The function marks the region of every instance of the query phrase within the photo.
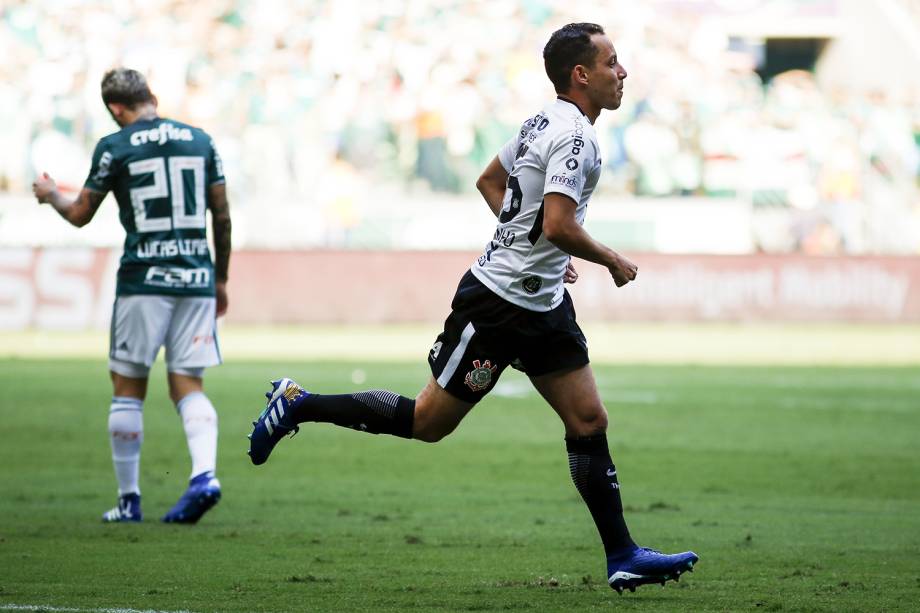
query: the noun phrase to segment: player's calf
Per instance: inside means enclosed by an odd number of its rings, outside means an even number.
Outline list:
[[[254,464],[259,465],[267,460],[274,447],[284,436],[296,434],[299,430],[298,424],[308,421],[329,423],[373,434],[388,434],[405,438],[412,438],[415,401],[386,390],[372,390],[353,394],[323,395],[308,392],[291,379],[283,378],[272,382],[272,390],[266,393],[268,400],[266,407],[253,423],[254,428],[250,436],[249,456]]]

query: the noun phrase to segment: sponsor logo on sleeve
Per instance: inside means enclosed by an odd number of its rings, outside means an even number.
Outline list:
[[[578,167],[578,162],[575,158],[571,158],[566,161],[565,165],[568,170],[573,171],[577,169]]]
[[[551,185],[557,185],[566,187],[570,189],[577,189],[577,181],[574,176],[570,177],[564,173],[559,175],[553,175],[550,180]]]
[[[110,175],[111,169],[111,164],[113,157],[110,152],[106,151],[101,156],[98,165],[97,171],[93,176],[93,181],[101,181]]]

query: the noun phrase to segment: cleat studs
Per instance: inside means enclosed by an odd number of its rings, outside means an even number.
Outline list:
[[[629,588],[630,592],[634,593],[636,590],[636,589],[635,585],[629,585]]]
[[[618,586],[615,588],[618,593],[618,594],[622,595],[623,593],[623,588],[622,586]]]
[[[252,440],[252,434],[248,434],[247,437],[247,439]]]

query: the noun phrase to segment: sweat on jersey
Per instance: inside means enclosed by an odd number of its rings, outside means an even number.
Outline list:
[[[113,191],[119,208],[119,217],[126,234],[117,280],[116,295],[155,294],[190,296],[213,296],[215,292],[214,271],[206,236],[207,187],[224,182],[222,163],[210,136],[200,129],[171,119],[156,118],[137,121],[100,140],[94,151],[91,169],[84,185],[87,189],[103,194]]]
[[[544,196],[549,193],[561,193],[576,202],[576,221],[583,225],[588,202],[600,177],[601,159],[594,126],[574,102],[559,98],[523,124],[519,133],[505,144],[498,155],[499,161],[509,174],[499,221],[493,237],[470,270],[487,287],[504,299],[523,308],[535,311],[549,311],[560,304],[564,297],[563,278],[570,256],[543,237]]]

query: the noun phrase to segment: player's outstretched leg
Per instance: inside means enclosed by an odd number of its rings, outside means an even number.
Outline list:
[[[405,438],[412,438],[415,407],[415,400],[385,390],[373,390],[354,394],[322,395],[308,392],[290,378],[283,378],[272,382],[272,389],[265,394],[268,400],[265,408],[253,423],[254,428],[250,436],[250,448],[248,452],[253,464],[260,465],[268,459],[274,447],[284,436],[296,434],[299,430],[298,424],[308,421],[325,422],[374,434],[389,434]]]
[[[220,500],[221,496],[220,484],[211,470],[191,478],[187,489],[176,504],[162,518],[162,522],[171,523],[194,524],[210,509]]]

